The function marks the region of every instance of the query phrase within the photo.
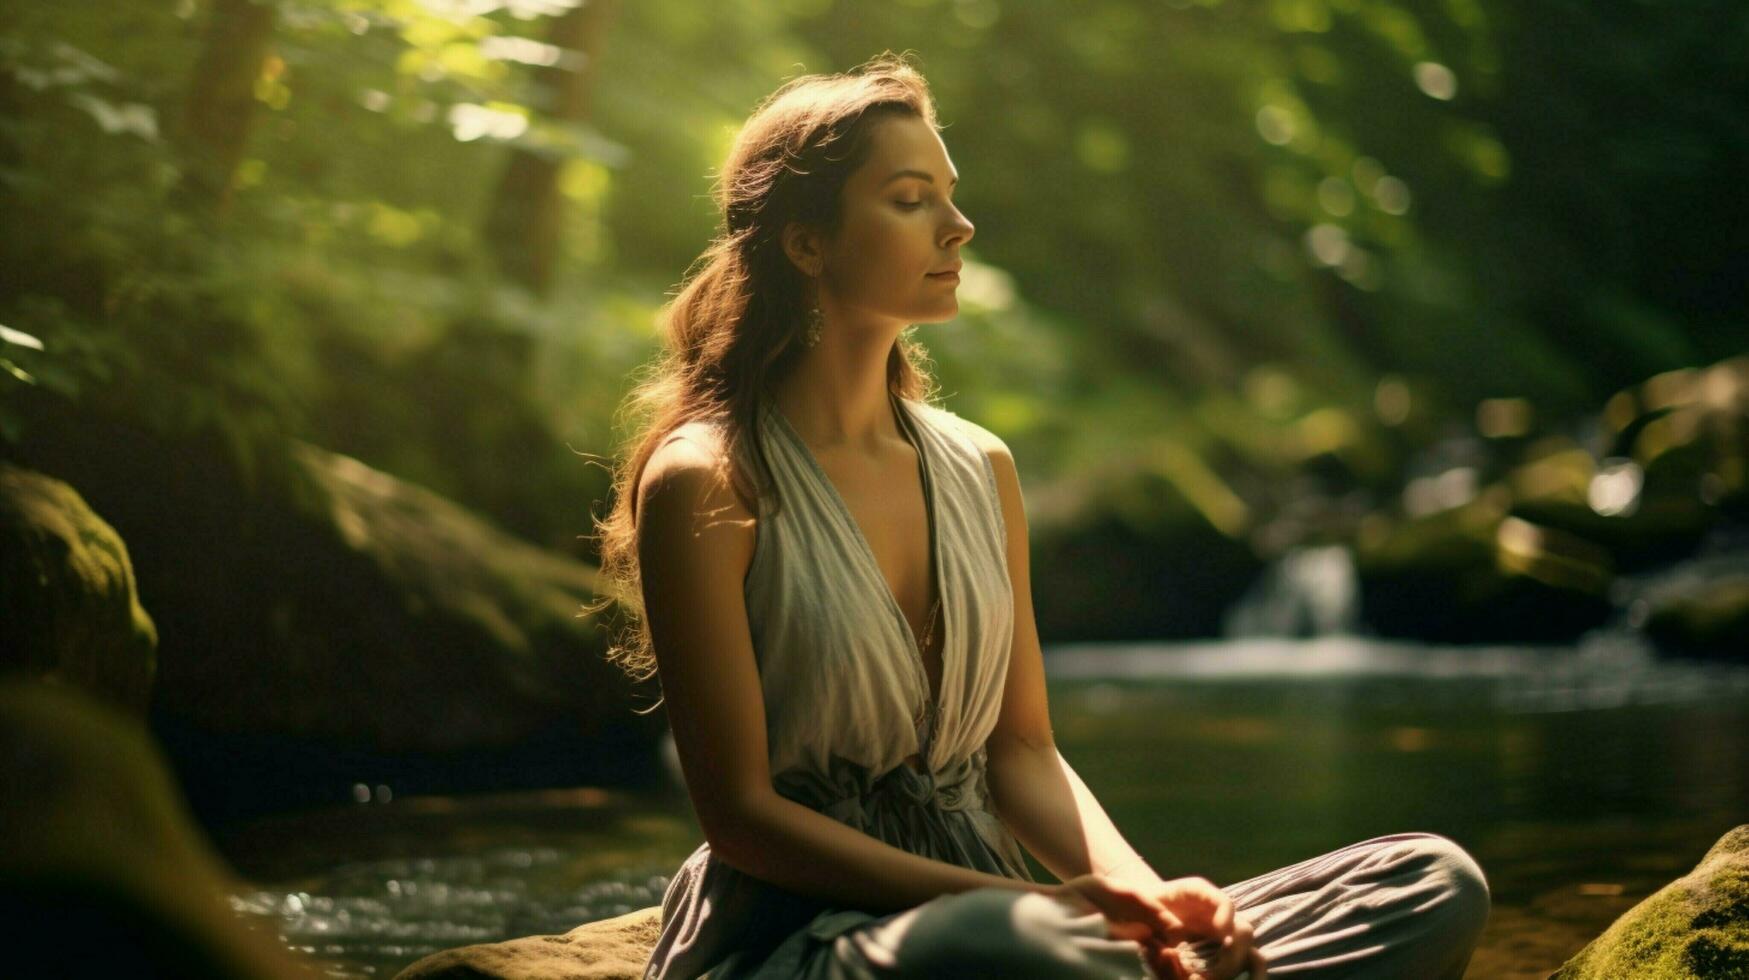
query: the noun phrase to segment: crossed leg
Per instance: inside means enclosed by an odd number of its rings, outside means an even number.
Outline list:
[[[1404,833],[1369,839],[1223,888],[1255,927],[1254,941],[1265,954],[1271,977],[1460,980],[1488,918],[1491,894],[1481,867],[1458,844],[1438,834]],[[1193,968],[1214,952],[1212,943],[1198,943],[1184,961]]]
[[[1471,856],[1452,840],[1435,834],[1405,833],[1369,839],[1223,888],[1255,927],[1254,942],[1266,956],[1271,976],[1334,980],[1460,980],[1487,919],[1491,898],[1483,872]],[[806,958],[801,975],[828,980],[929,977],[1152,978],[1138,943],[1107,938],[1104,918],[1098,912],[1083,912],[1042,894],[990,888],[942,896],[908,910],[869,920],[825,939]],[[1187,967],[1204,965],[1216,946],[1207,941],[1181,945]]]

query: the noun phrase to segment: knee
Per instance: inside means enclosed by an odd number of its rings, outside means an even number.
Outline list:
[[[1435,834],[1422,834],[1413,839],[1417,853],[1425,855],[1428,862],[1428,878],[1441,886],[1439,906],[1444,913],[1441,917],[1455,940],[1473,942],[1480,937],[1489,915],[1491,906],[1491,890],[1482,867],[1464,848],[1449,838]]]
[[[1055,964],[1064,964],[1063,975],[1069,975],[1066,962],[1072,959],[1072,913],[1047,896],[990,886],[939,897],[924,905],[905,942],[907,963],[918,976],[977,976],[1048,975]]]

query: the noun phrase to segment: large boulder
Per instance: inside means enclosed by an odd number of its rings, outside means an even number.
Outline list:
[[[152,620],[140,603],[128,550],[119,535],[66,482],[0,461],[0,670],[18,672],[53,683],[63,683],[89,691],[141,717],[148,706],[156,664],[157,634]]]
[[[1036,626],[1043,642],[1165,640],[1218,635],[1224,610],[1241,597],[1263,568],[1260,560],[1246,543],[1218,529],[1166,478],[1120,459],[1106,466],[1043,484],[1027,495]]]
[[[286,500],[267,498],[236,549],[217,555],[238,578],[188,601],[219,619],[164,657],[159,711],[218,732],[292,734],[388,752],[437,752],[514,744],[565,722],[584,740],[629,717],[630,693],[619,672],[603,661],[596,623],[578,616],[580,606],[596,594],[596,569],[514,538],[445,498],[353,459],[301,443],[289,445],[292,471]],[[212,599],[243,600],[227,615]]]
[[[163,639],[150,719],[202,817],[220,821],[270,809],[336,803],[381,785],[397,795],[650,779],[663,718],[629,707],[654,700],[603,658],[604,624],[580,611],[597,593],[594,567],[510,536],[459,505],[352,458],[292,440],[243,467],[217,438],[168,441],[125,423],[72,420],[62,428],[36,427],[26,458],[75,484],[128,540],[143,594]]]
[[[456,948],[425,956],[397,974],[395,980],[637,980],[641,977],[661,929],[661,907],[654,906],[583,925],[561,935],[541,935]]]
[[[1749,976],[1749,823],[1725,833],[1690,874],[1671,883],[1630,910],[1551,976],[1550,980],[1613,980],[1627,976],[1652,980],[1739,980]]]
[[[1613,611],[1607,592],[1614,573],[1610,553],[1576,535],[1509,514],[1511,493],[1502,486],[1493,486],[1456,508],[1396,521],[1381,518],[1364,526],[1355,549],[1363,620],[1379,635],[1451,643],[1568,641],[1603,623]]]
[[[188,977],[262,980],[324,976],[315,960],[300,960],[276,941],[270,923],[249,923],[230,911],[226,898],[239,884],[196,827],[161,756],[140,721],[75,689],[14,677],[0,682],[0,845],[0,927],[8,975],[74,977]]]
[[[1695,583],[1692,588],[1680,592],[1668,589],[1653,592],[1646,600],[1644,630],[1665,650],[1693,657],[1749,660],[1749,574],[1737,573]]]

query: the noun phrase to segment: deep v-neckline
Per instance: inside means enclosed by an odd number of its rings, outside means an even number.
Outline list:
[[[932,690],[923,651],[867,538],[844,499],[809,447],[774,401],[768,398],[767,405],[778,426],[793,443],[815,477],[857,546],[854,550],[878,583],[889,611],[904,637],[907,649],[913,654],[912,663],[920,676],[925,696],[923,719],[917,723],[919,747],[927,765],[927,736],[939,714],[940,690]],[[935,600],[939,600],[943,639],[941,659],[940,689],[945,689],[948,683],[952,642],[951,604],[947,600],[947,592],[941,557],[936,487],[926,438],[916,430],[917,423],[899,397],[889,391],[889,398],[903,437],[911,444],[918,455],[928,532],[931,573],[935,581]]]

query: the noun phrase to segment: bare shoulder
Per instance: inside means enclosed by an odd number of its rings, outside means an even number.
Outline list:
[[[720,443],[708,425],[687,424],[665,434],[645,464],[636,492],[638,569],[646,622],[681,768],[700,823],[714,850],[739,866],[743,854],[756,853],[746,802],[771,791],[762,689],[744,595],[744,581],[755,547],[754,523],[735,494]]]
[[[641,525],[646,520],[690,528],[696,535],[711,527],[714,538],[727,533],[731,539],[741,535],[719,529],[726,527],[742,528],[750,542],[754,518],[733,490],[728,467],[724,463],[724,447],[721,435],[713,426],[695,421],[682,424],[667,435],[651,455],[639,477],[637,495]]]

